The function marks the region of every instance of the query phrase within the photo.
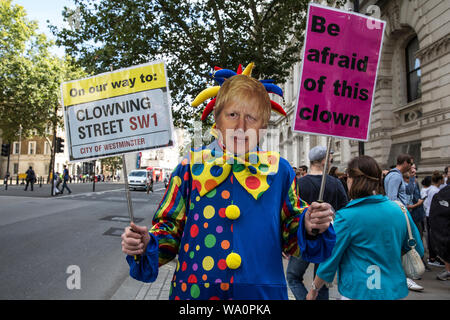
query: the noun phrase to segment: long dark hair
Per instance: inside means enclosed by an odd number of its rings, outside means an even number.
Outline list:
[[[349,191],[349,196],[351,199],[355,199],[373,195],[373,190],[378,194],[384,193],[382,181],[382,171],[379,165],[372,157],[368,156],[362,155],[351,160],[348,165],[348,177],[353,179],[352,185]]]

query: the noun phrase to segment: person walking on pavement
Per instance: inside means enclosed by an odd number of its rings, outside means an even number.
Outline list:
[[[309,151],[310,167],[310,173],[297,180],[298,197],[307,202],[308,204],[318,200],[323,172],[325,163],[327,148],[323,146],[317,146]],[[286,276],[289,287],[297,300],[305,300],[308,292],[303,282],[304,275],[310,263],[300,257],[290,256],[287,268]],[[323,201],[329,203],[336,211],[342,208],[347,204],[348,200],[346,192],[340,180],[327,174],[323,198]],[[329,291],[327,287],[324,287],[319,291],[318,300],[328,300],[329,296]],[[314,264],[314,275],[319,265],[320,264]],[[329,163],[333,162],[331,150],[330,155]]]
[[[413,157],[408,154],[400,154],[397,158],[396,166],[388,172],[384,180],[384,188],[386,195],[390,200],[395,201],[397,200],[401,202],[406,206],[409,204],[408,202],[407,185],[403,178],[403,174],[405,174],[410,170],[413,163]],[[425,289],[419,285],[411,279],[407,277],[407,284],[409,289],[415,291],[422,291]]]
[[[34,170],[33,171],[32,166],[30,166],[28,170],[26,172],[26,185],[24,191],[27,191],[28,185],[31,184],[31,191],[33,191],[33,186],[36,180],[36,176]]]
[[[416,174],[417,170],[417,166],[413,163],[409,172],[408,171],[407,186],[407,194],[409,194],[410,203],[407,207],[407,209],[410,213],[417,228],[418,228],[422,241],[423,241],[423,237],[425,217],[425,210],[423,205],[424,201],[422,198],[421,192],[417,178]],[[424,264],[426,271],[431,271],[425,260]]]
[[[149,193],[150,190],[153,194],[153,172],[151,171],[147,171],[146,174],[146,191],[148,195]]]
[[[435,194],[431,202],[430,209],[430,218],[432,234],[431,235],[431,240],[438,256],[445,262],[445,270],[437,274],[436,278],[443,281],[450,280],[450,185],[448,185]]]
[[[443,174],[444,179],[443,183],[440,185],[439,189],[442,189],[448,185],[450,185],[450,166],[446,166],[444,169],[444,176]]]
[[[434,171],[431,178],[431,185],[427,192],[427,197],[424,202],[424,206],[426,211],[427,234],[428,252],[428,264],[433,266],[440,267],[444,267],[445,263],[438,257],[436,251],[434,247],[433,236],[434,231],[431,226],[431,219],[430,214],[432,201],[434,196],[440,191],[439,187],[443,182],[444,179],[442,174],[438,171]]]
[[[343,208],[336,212],[336,218],[334,224],[337,241],[330,258],[320,264],[307,297],[308,301],[316,299],[321,288],[328,283],[332,283],[337,271],[338,275],[338,290],[344,300],[352,299],[365,300],[393,300],[405,298],[408,294],[408,288],[405,273],[402,266],[401,256],[402,252],[410,250],[408,243],[409,236],[405,213],[411,227],[413,237],[416,241],[416,249],[419,255],[423,256],[424,252],[423,245],[418,231],[408,211],[403,212],[399,205],[383,195],[382,178],[382,172],[377,162],[369,156],[360,156],[351,160],[348,166],[348,182],[349,195],[352,200]]]
[[[67,165],[64,165],[63,176],[63,183],[61,191],[61,195],[62,194],[64,193],[64,189],[67,189],[70,195],[72,193],[67,184],[69,180],[70,176],[69,175],[69,171],[66,166]]]

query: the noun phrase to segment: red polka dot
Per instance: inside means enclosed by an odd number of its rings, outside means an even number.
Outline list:
[[[245,181],[246,186],[249,188],[254,190],[255,189],[259,188],[260,184],[261,184],[260,180],[256,177],[252,176],[249,176]]]
[[[233,232],[233,224],[231,224],[231,232]]]
[[[195,275],[191,274],[188,278],[188,283],[197,283],[197,279]]]
[[[232,284],[234,281],[234,277],[232,276],[231,275],[230,283]]]
[[[200,182],[197,180],[193,180],[192,182],[193,190],[197,190],[196,189],[200,192],[201,191],[201,187],[202,187]]]
[[[198,234],[199,233],[199,229],[197,225],[195,224],[193,225],[192,225],[190,229],[190,233],[191,237],[195,238]]]
[[[224,208],[220,208],[218,214],[219,212],[219,216],[222,218],[225,218],[226,216],[225,211],[227,210]]]
[[[220,298],[216,296],[212,296],[214,297],[210,297],[209,300],[220,300]]]
[[[179,300],[181,299],[177,296],[175,296],[174,300]]]
[[[183,180],[184,178],[184,182],[185,181],[189,180],[189,174],[187,171],[184,175]]]
[[[184,271],[187,269],[187,264],[188,263],[184,262],[182,264],[181,270]]]
[[[232,174],[230,180],[233,185],[233,177]]]
[[[212,190],[217,186],[217,182],[215,180],[211,179],[205,182],[205,186],[206,190]]]
[[[217,263],[219,269],[221,270],[225,270],[227,267],[226,260],[224,259],[222,259],[218,261],[218,265]]]

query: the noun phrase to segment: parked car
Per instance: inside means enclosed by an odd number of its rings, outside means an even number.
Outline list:
[[[129,189],[132,190],[141,189],[146,190],[146,188],[147,170],[141,170],[137,169],[139,170],[132,170],[128,175],[128,181]]]

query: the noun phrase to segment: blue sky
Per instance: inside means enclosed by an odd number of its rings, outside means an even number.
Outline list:
[[[38,21],[39,25],[39,31],[46,34],[48,38],[55,39],[50,30],[47,26],[48,25],[46,21],[49,20],[51,24],[60,27],[64,26],[68,27],[68,24],[63,21],[62,13],[64,6],[71,8],[75,8],[74,3],[70,0],[13,0],[13,4],[17,4],[23,6],[27,14],[28,20],[34,20]],[[55,48],[54,52],[60,56],[64,55],[64,48]]]

